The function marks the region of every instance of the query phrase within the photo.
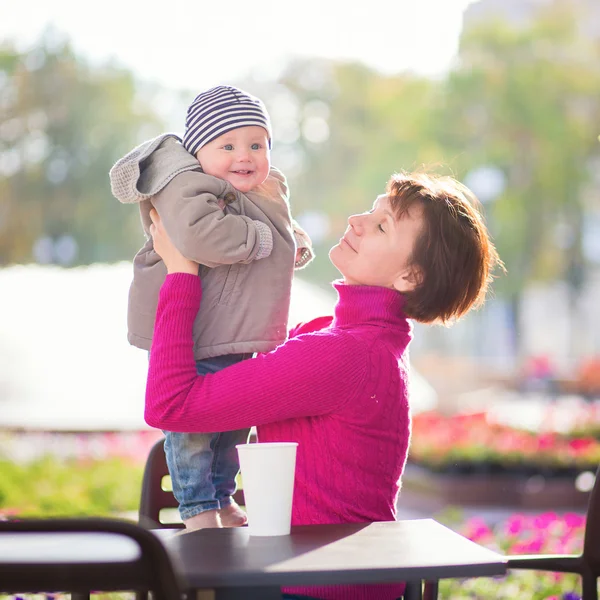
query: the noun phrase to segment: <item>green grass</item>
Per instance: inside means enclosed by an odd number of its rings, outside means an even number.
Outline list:
[[[135,464],[121,458],[114,458],[95,461],[61,460],[51,457],[46,457],[27,464],[19,464],[0,459],[0,514],[13,514],[23,517],[44,516],[82,516],[86,515],[103,516],[116,515],[138,510],[143,470],[143,465]]]

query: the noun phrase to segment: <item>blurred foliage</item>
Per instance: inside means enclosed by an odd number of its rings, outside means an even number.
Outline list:
[[[69,44],[49,30],[32,51],[20,52],[8,43],[0,46],[0,264],[31,262],[34,243],[44,236],[56,240],[65,235],[72,236],[79,248],[74,264],[111,261],[131,256],[140,245],[141,237],[137,210],[121,205],[111,196],[107,172],[118,157],[139,142],[144,127],[159,127],[156,117],[137,94],[135,81],[130,72],[109,65],[93,66],[76,56]]]
[[[294,96],[300,107],[298,117],[300,131],[306,130],[315,119],[314,113],[325,113],[329,134],[326,141],[317,144],[304,134],[295,144],[300,151],[302,170],[297,176],[290,176],[293,211],[298,216],[307,211],[324,211],[329,217],[329,234],[316,245],[317,261],[305,275],[319,282],[327,282],[339,275],[327,259],[327,250],[339,239],[345,228],[348,215],[368,210],[378,194],[382,193],[391,174],[403,168],[410,169],[440,161],[443,152],[434,139],[430,121],[436,95],[436,85],[429,80],[407,75],[386,77],[357,63],[335,64],[318,61],[304,61],[290,65],[280,81]],[[321,73],[319,88],[314,85],[315,73]],[[319,111],[320,106],[328,109]]]
[[[581,287],[584,268],[582,241],[584,221],[593,171],[600,156],[597,137],[600,126],[600,41],[579,34],[578,15],[565,4],[549,5],[527,28],[514,28],[501,21],[494,21],[464,32],[460,44],[460,63],[444,84],[443,101],[436,130],[446,151],[456,155],[460,175],[478,166],[493,165],[500,168],[506,180],[505,190],[490,206],[487,215],[496,237],[500,253],[508,268],[510,276],[499,281],[497,286],[512,294],[518,293],[531,280],[565,278],[574,288]]]
[[[520,294],[528,281],[566,279],[576,292],[582,286],[587,268],[581,247],[587,210],[597,211],[598,182],[600,113],[600,41],[579,34],[581,17],[574,7],[561,2],[541,10],[537,19],[519,28],[500,20],[479,24],[463,30],[457,63],[445,79],[436,82],[405,73],[388,77],[357,63],[334,63],[322,60],[303,60],[290,64],[275,85],[249,81],[247,85],[258,91],[270,106],[277,106],[282,89],[286,90],[299,130],[298,140],[280,142],[278,132],[287,130],[275,111],[275,162],[280,157],[285,171],[291,153],[290,180],[294,213],[300,217],[307,211],[324,211],[330,218],[330,232],[317,246],[317,261],[304,275],[323,283],[337,275],[327,259],[327,251],[344,230],[348,214],[368,208],[374,197],[383,191],[391,172],[423,168],[469,181],[469,175],[483,167],[495,167],[504,184],[495,197],[483,208],[509,274],[499,279],[495,288],[509,299]],[[313,141],[307,131],[316,114],[326,120],[330,135],[322,141]]]
[[[251,80],[233,82],[264,98],[274,120],[274,163],[286,172],[291,183],[293,213],[299,217],[314,212],[325,214],[330,223],[316,244],[317,261],[302,275],[324,285],[337,275],[327,259],[327,251],[343,232],[348,214],[367,209],[395,170],[426,168],[467,180],[479,167],[495,166],[506,183],[497,197],[485,205],[486,215],[509,273],[496,283],[497,292],[516,301],[528,281],[566,279],[576,291],[584,282],[588,266],[581,249],[586,215],[597,212],[600,117],[600,41],[579,34],[577,9],[567,3],[552,3],[527,25],[515,27],[497,20],[463,30],[457,62],[444,79],[432,80],[410,74],[384,75],[361,64],[309,59],[291,61],[275,81]],[[91,66],[74,54],[68,43],[47,34],[32,51],[20,52],[9,45],[0,46],[0,264],[32,261],[32,245],[42,236],[74,235],[80,249],[76,263],[130,259],[140,244],[141,236],[136,207],[122,207],[110,194],[107,172],[114,161],[133,146],[160,132],[163,125],[151,107],[156,104],[127,71],[110,65]]]
[[[132,463],[120,458],[100,460],[60,460],[52,456],[48,456],[29,463],[16,463],[6,460],[0,460],[0,515],[16,514],[22,517],[45,516],[107,516],[120,514],[138,510],[143,470],[144,466]]]

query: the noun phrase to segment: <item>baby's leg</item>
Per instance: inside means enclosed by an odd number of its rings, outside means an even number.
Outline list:
[[[213,475],[213,481],[215,488],[215,495],[220,504],[220,509],[219,513],[223,527],[235,527],[247,524],[247,515],[232,498],[236,488],[236,478],[239,471],[239,462],[236,445],[246,443],[248,439],[249,429],[225,432],[220,434],[213,447],[215,456]]]
[[[227,432],[216,434],[211,440],[211,448],[214,454],[213,461],[211,465],[211,480],[215,489],[215,498],[219,505],[220,526],[228,527],[241,526],[247,523],[247,518],[245,513],[231,497],[236,489],[236,477],[239,471],[239,461],[235,445],[248,442],[249,428],[239,431]],[[214,357],[196,362],[196,366],[198,375],[204,375],[210,373],[215,373],[227,367],[247,359],[251,358],[252,354],[233,354]]]
[[[173,492],[179,504],[179,513],[187,529],[192,529],[222,527],[218,512],[220,504],[216,497],[216,491],[212,476],[214,461],[214,454],[213,449],[215,438],[220,434],[190,434],[166,432],[165,451],[173,488]]]

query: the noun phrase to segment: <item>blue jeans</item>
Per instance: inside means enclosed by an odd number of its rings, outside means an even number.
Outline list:
[[[166,437],[164,446],[169,472],[172,480],[173,492],[179,504],[179,514],[184,521],[205,511],[223,508],[231,503],[231,496],[237,487],[235,479],[239,471],[239,461],[235,445],[248,442],[249,429],[219,433],[192,433],[164,432]],[[253,354],[235,354],[216,357],[198,361],[196,365],[198,375],[214,373],[250,357]]]

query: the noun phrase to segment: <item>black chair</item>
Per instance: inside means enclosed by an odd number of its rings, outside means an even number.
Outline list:
[[[172,492],[164,484],[169,475],[164,448],[164,438],[156,442],[151,449],[146,463],[143,477],[138,521],[140,525],[148,529],[169,528],[183,528],[183,522],[165,522],[161,513],[164,509],[177,509],[178,504]]]
[[[520,569],[578,574],[582,579],[582,600],[598,600],[597,580],[600,575],[600,467],[597,468],[595,483],[589,497],[587,510],[583,552],[578,555],[532,555],[508,556],[508,569]]]
[[[167,521],[161,513],[164,509],[176,509],[178,504],[169,486],[165,486],[165,480],[169,475],[164,449],[164,440],[162,439],[154,444],[147,459],[143,477],[139,514],[139,524],[147,529],[170,528],[183,528],[183,523],[179,521]],[[240,505],[244,506],[243,490],[238,488],[232,498]],[[256,441],[256,436],[250,436],[250,442]]]
[[[92,591],[123,591],[152,592],[154,600],[181,600],[181,588],[165,548],[154,534],[135,524],[123,520],[100,518],[58,518],[54,519],[28,519],[20,521],[0,521],[0,535],[6,533],[24,535],[32,533],[46,534],[49,542],[54,535],[56,540],[60,534],[71,533],[93,534],[104,533],[127,537],[138,545],[140,554],[129,560],[103,560],[99,562],[92,558],[88,561],[56,558],[51,555],[44,558],[44,562],[34,559],[15,562],[0,562],[0,591],[5,593],[68,592],[78,599],[88,598]],[[32,556],[36,556],[37,546],[32,548]]]
[[[583,552],[578,555],[523,555],[507,556],[507,566],[509,570],[530,570],[578,574],[582,579],[582,600],[598,600],[597,581],[600,576],[600,465],[596,473],[595,483],[589,497],[587,510]],[[424,600],[435,600],[438,596],[438,581],[425,582],[423,594]]]

